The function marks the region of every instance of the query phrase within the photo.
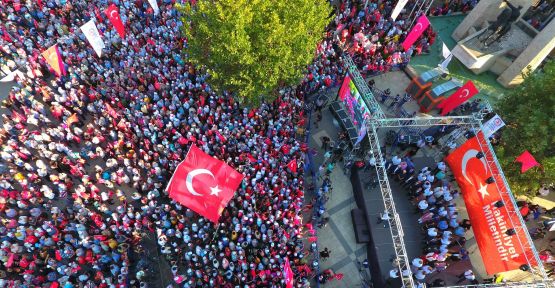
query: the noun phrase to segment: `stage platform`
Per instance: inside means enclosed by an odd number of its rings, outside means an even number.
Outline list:
[[[366,218],[370,229],[371,239],[368,249],[368,258],[371,263],[371,269],[372,281],[375,287],[385,287],[385,282],[389,277],[389,271],[394,268],[393,263],[395,255],[389,227],[384,227],[384,223],[377,224],[380,214],[384,212],[384,206],[381,192],[378,185],[367,185],[376,178],[376,172],[373,168],[368,170],[358,169],[353,170],[351,179],[355,198],[359,209],[363,209],[366,213]],[[397,211],[400,216],[403,227],[405,247],[410,261],[416,257],[420,256],[422,248],[422,235],[421,228],[417,221],[419,214],[415,213],[416,207],[409,200],[405,189],[398,184],[395,180],[389,177],[390,186],[392,191]],[[425,166],[434,167],[435,163],[434,159],[430,157],[414,157],[413,161],[416,167],[423,167]],[[401,287],[401,281],[392,281],[389,287]],[[372,271],[372,268],[379,269],[379,271]],[[381,279],[376,279],[376,276],[381,276]]]

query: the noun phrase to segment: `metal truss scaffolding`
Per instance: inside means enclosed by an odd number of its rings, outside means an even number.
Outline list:
[[[410,272],[410,264],[404,243],[402,226],[399,216],[396,211],[388,179],[384,157],[380,147],[380,140],[377,132],[378,128],[392,128],[445,125],[455,125],[471,127],[476,131],[481,131],[482,127],[481,121],[483,117],[482,112],[471,116],[436,117],[414,118],[398,118],[372,119],[368,124],[370,148],[370,152],[377,161],[376,168],[385,209],[391,216],[390,226],[392,238],[397,259],[398,268],[402,271],[408,269]],[[517,209],[509,212],[509,219],[510,225],[522,235],[525,235],[525,241],[517,237],[519,245],[530,252],[524,255],[533,276],[533,283],[505,283],[501,285],[494,284],[488,285],[481,285],[481,287],[555,287],[552,281],[548,278],[533,242],[528,233],[525,223]],[[486,157],[488,167],[494,176],[496,184],[504,202],[513,204],[517,208],[516,200],[511,192],[491,145],[486,138],[479,139],[479,144]],[[411,272],[406,276],[402,276],[403,287],[416,287]],[[451,286],[455,287],[471,287],[469,286]]]
[[[345,67],[348,71],[351,78],[365,102],[368,107],[374,118],[382,119],[386,118],[385,114],[382,110],[379,103],[376,100],[373,94],[367,85],[364,78],[362,77],[353,61],[347,54],[343,54],[343,60]]]
[[[424,127],[443,125],[454,125],[473,128],[475,134],[482,130],[482,121],[488,113],[493,111],[491,106],[486,100],[481,110],[470,116],[399,118],[386,118],[385,114],[364,80],[353,61],[348,55],[344,54],[343,61],[346,69],[373,116],[373,118],[366,122],[370,147],[370,153],[376,160],[376,170],[385,210],[390,216],[389,226],[396,256],[396,262],[404,288],[417,287],[413,277],[403,238],[404,234],[401,221],[396,209],[386,170],[385,158],[381,150],[380,141],[377,133],[379,128]],[[511,209],[515,211],[508,211],[510,225],[525,238],[517,237],[519,245],[526,251],[531,251],[525,255],[531,273],[533,277],[533,282],[523,283],[483,284],[479,287],[544,287],[548,288],[555,287],[555,283],[548,277],[524,222],[518,210]],[[490,143],[486,138],[480,137],[478,142],[485,155],[488,168],[492,173],[497,187],[504,202],[513,204],[517,208],[516,200],[511,191]],[[477,287],[472,286],[450,286],[453,287]],[[419,10],[426,6],[422,4]],[[405,270],[409,273],[401,273]],[[426,0],[421,3],[429,2]]]
[[[383,201],[385,207],[385,211],[390,215],[391,219],[389,223],[390,230],[396,257],[396,261],[404,287],[415,287],[409,260],[407,254],[403,239],[404,234],[401,221],[399,215],[396,211],[394,200],[392,196],[390,185],[388,180],[385,162],[381,150],[377,130],[377,119],[373,119],[369,124],[371,133],[367,133],[370,141],[370,151],[373,157],[377,159],[375,168],[376,167],[378,179]],[[400,271],[408,271],[408,275],[406,275]]]

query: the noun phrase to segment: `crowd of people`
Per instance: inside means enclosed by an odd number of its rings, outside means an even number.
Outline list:
[[[23,287],[27,286],[74,287],[78,283],[95,287],[117,287],[144,286],[153,275],[148,275],[148,265],[135,266],[133,259],[145,258],[140,249],[129,249],[143,243],[145,233],[156,238],[160,254],[170,263],[173,280],[183,287],[232,287],[241,284],[251,287],[283,285],[284,258],[289,258],[294,274],[305,262],[299,236],[302,219],[297,215],[304,200],[302,168],[292,172],[285,164],[294,158],[300,161],[304,148],[295,138],[297,122],[303,115],[303,90],[285,88],[280,99],[253,109],[242,108],[229,94],[217,95],[205,81],[208,75],[180,57],[187,43],[180,33],[181,22],[173,5],[175,1],[165,0],[160,4],[160,15],[155,15],[147,1],[114,1],[128,32],[124,40],[119,37],[102,11],[107,7],[106,1],[70,1],[4,1],[4,8],[0,13],[0,48],[3,56],[28,69],[25,77],[19,76],[5,103],[8,114],[3,115],[1,132],[2,158],[0,209],[2,225],[0,229],[0,286]],[[221,216],[219,229],[204,218],[168,198],[164,189],[174,169],[183,158],[190,145],[196,145],[209,154],[226,162],[244,175],[245,179]],[[102,57],[98,58],[77,27],[94,18],[106,44]],[[54,43],[58,43],[67,72],[66,76],[56,77],[39,54]],[[309,281],[299,276],[295,283],[303,285]]]
[[[410,2],[395,22],[387,18],[395,1],[373,1],[363,10],[363,1],[345,1],[340,5],[303,83],[297,89],[283,88],[280,99],[253,109],[243,108],[227,93],[216,94],[205,81],[209,76],[201,68],[190,65],[181,55],[187,44],[180,30],[182,23],[172,0],[159,1],[160,11],[157,15],[147,1],[108,1],[118,6],[127,34],[122,40],[103,12],[109,4],[106,0],[54,0],[32,1],[4,0],[0,12],[0,53],[3,65],[22,70],[4,103],[0,136],[2,162],[0,166],[0,287],[27,287],[31,286],[74,287],[79,283],[94,287],[117,287],[144,286],[149,280],[148,265],[135,265],[136,259],[145,259],[144,250],[131,248],[143,245],[145,234],[156,238],[158,252],[170,263],[172,280],[184,287],[284,286],[283,267],[286,257],[290,260],[297,286],[307,285],[306,260],[301,239],[302,220],[298,213],[304,201],[303,164],[294,172],[284,164],[295,158],[300,164],[306,148],[296,138],[296,127],[302,123],[305,96],[319,89],[336,85],[344,74],[339,55],[346,50],[367,73],[384,72],[407,63],[411,54],[425,52],[435,39],[435,32],[429,29],[411,51],[403,52],[399,47],[409,25],[407,18],[414,1]],[[168,198],[163,188],[191,145],[195,145],[243,173],[245,179],[223,213],[218,226]],[[78,27],[93,18],[106,44],[101,58],[96,55]],[[42,51],[57,43],[67,75],[57,77],[41,55]]]
[[[374,75],[405,67],[410,60],[411,56],[429,52],[430,47],[435,43],[437,34],[431,25],[408,51],[404,51],[401,44],[410,30],[411,21],[421,8],[425,9],[419,1],[409,0],[397,18],[393,20],[390,16],[398,1],[354,0],[339,1],[334,12],[335,17],[328,27],[326,37],[318,46],[314,63],[309,68],[304,83],[308,92],[339,85],[345,72],[341,58],[344,53],[350,55],[357,66],[364,75]],[[454,13],[466,13],[476,6],[478,0],[457,0],[455,1],[444,1],[440,4],[434,4],[428,11],[429,16],[448,15]]]
[[[434,272],[440,272],[446,270],[453,261],[459,261],[468,259],[468,253],[465,247],[465,232],[471,228],[470,220],[466,219],[461,220],[456,205],[455,200],[460,196],[458,191],[454,189],[447,176],[447,165],[443,162],[437,162],[435,167],[424,167],[417,169],[409,157],[401,157],[394,155],[387,163],[387,170],[391,177],[407,189],[409,197],[415,206],[415,214],[419,215],[418,222],[422,227],[424,243],[421,257],[413,259],[410,266],[412,274],[418,282],[423,283],[427,281],[427,277]],[[471,270],[462,274],[458,283],[469,280],[469,284],[478,284]],[[401,273],[408,273],[408,271],[399,271],[395,267],[390,274],[390,278],[398,278]],[[439,282],[432,285],[439,285]]]

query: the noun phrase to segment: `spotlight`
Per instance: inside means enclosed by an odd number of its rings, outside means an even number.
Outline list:
[[[505,233],[509,236],[515,235],[516,234],[516,230],[515,232],[514,228],[511,228],[507,230],[506,231]]]
[[[519,267],[520,269],[520,270],[524,271],[528,271],[530,270],[530,266],[526,264],[524,264]]]
[[[484,156],[483,151],[482,153],[481,151],[477,153],[475,157],[479,159],[483,158]]]
[[[489,184],[491,184],[495,182],[495,179],[492,177],[490,177],[486,179],[486,183]]]
[[[495,207],[500,208],[504,206],[505,205],[503,201],[501,200],[497,201],[494,205]]]

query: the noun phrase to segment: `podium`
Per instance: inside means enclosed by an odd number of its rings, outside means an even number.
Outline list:
[[[432,82],[441,76],[443,72],[439,68],[435,68],[430,70],[423,73],[418,77],[413,78],[411,82],[405,91],[410,95],[411,95],[413,99],[419,101],[424,94],[425,93],[430,90],[432,86]]]
[[[462,82],[457,79],[452,79],[435,87],[435,88],[424,93],[418,103],[420,107],[420,112],[427,113],[433,109],[440,103],[448,97],[443,96],[451,91],[459,88],[463,86]]]

